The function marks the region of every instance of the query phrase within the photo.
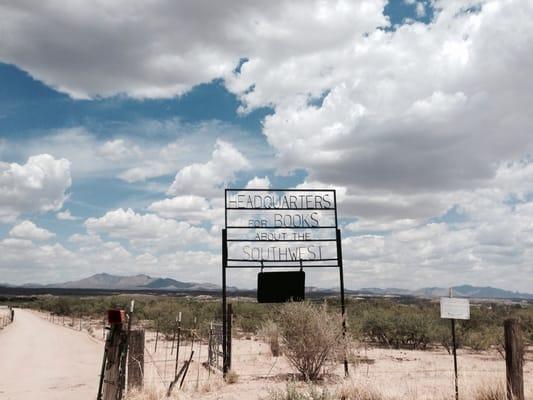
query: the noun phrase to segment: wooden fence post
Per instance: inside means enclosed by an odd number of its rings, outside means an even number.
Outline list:
[[[143,388],[144,366],[144,357],[145,335],[144,330],[131,330],[128,345],[129,346],[128,357],[128,390],[135,388]]]
[[[111,325],[111,330],[106,344],[107,348],[107,360],[103,380],[104,384],[103,391],[103,400],[115,400],[119,397],[119,393],[121,389],[120,374],[119,367],[120,369],[120,347],[122,328],[122,324]]]
[[[506,365],[507,389],[507,396],[508,400],[525,400],[524,394],[523,371],[523,350],[524,350],[519,323],[516,319],[507,319],[504,322]]]

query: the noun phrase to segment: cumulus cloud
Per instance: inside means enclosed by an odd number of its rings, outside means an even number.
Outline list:
[[[120,209],[108,212],[100,218],[90,218],[85,221],[85,225],[89,233],[96,234],[107,234],[110,238],[127,240],[134,248],[157,252],[164,250],[187,247],[210,246],[216,246],[217,242],[205,229],[192,226],[187,222],[164,218],[154,214],[139,214],[130,209]]]
[[[147,209],[165,218],[174,218],[182,220],[192,224],[199,224],[204,221],[213,222],[223,220],[223,209],[218,207],[212,207],[211,202],[206,199],[206,198],[194,195],[184,195],[153,202]]]
[[[518,277],[528,277],[533,271],[529,261],[533,255],[531,235],[533,231],[533,204],[531,200],[533,176],[533,163],[524,161],[513,163],[503,163],[498,167],[496,175],[489,186],[447,195],[445,201],[458,215],[454,217],[444,217],[434,221],[424,221],[408,219],[401,220],[361,219],[345,227],[343,245],[348,268],[348,281],[360,287],[375,284],[384,286],[421,287],[431,282],[444,286],[466,283],[498,286],[525,291],[532,291],[529,282],[520,283]],[[352,271],[365,272],[363,275]]]
[[[0,221],[12,221],[21,214],[28,213],[41,213],[59,210],[68,196],[67,191],[71,184],[70,163],[66,158],[57,160],[49,154],[40,154],[42,155],[31,156],[25,164],[10,163],[0,162]]]
[[[66,210],[56,213],[56,218],[60,220],[64,220],[73,221],[78,220],[81,218],[73,216],[70,211],[71,210],[66,209]]]
[[[9,235],[13,237],[23,239],[34,240],[38,241],[47,240],[55,236],[53,232],[37,226],[32,222],[27,220],[21,222],[16,225],[9,231]]]
[[[463,12],[470,5],[463,2],[436,2],[435,19],[428,25],[417,23],[401,26],[390,32],[376,30],[331,57],[338,62],[325,73],[312,75],[325,92],[321,102],[313,101],[316,91],[295,72],[291,74],[295,87],[278,99],[274,92],[259,102],[253,94],[241,93],[241,99],[250,107],[274,103],[275,113],[265,118],[264,132],[277,154],[279,171],[286,172],[302,168],[309,172],[308,179],[346,187],[354,207],[343,207],[350,215],[366,218],[382,215],[397,218],[429,218],[445,211],[447,204],[443,201],[448,193],[490,185],[500,161],[519,159],[533,151],[529,133],[533,120],[528,110],[533,87],[526,71],[533,67],[533,57],[522,43],[533,40],[531,20],[523,17],[533,11],[529,2],[484,2],[478,12]],[[281,81],[268,81],[264,73],[243,68],[233,79],[253,86],[259,93],[284,91],[288,87]],[[296,57],[290,60],[295,66],[294,71],[311,68],[308,59]],[[270,67],[273,74],[282,69],[281,65]],[[502,29],[506,25],[515,26],[513,30]],[[324,62],[316,59],[317,66]]]
[[[114,162],[118,162],[142,157],[142,152],[139,146],[129,143],[125,140],[121,138],[107,141],[100,146],[97,153],[103,157],[109,160]]]
[[[387,22],[381,13],[385,1],[327,1],[287,0],[213,3],[209,1],[176,1],[132,2],[123,0],[109,4],[86,2],[76,2],[66,6],[53,0],[48,0],[37,4],[0,5],[3,22],[4,39],[0,47],[0,59],[20,66],[42,81],[75,97],[84,98],[100,95],[106,96],[124,93],[139,98],[170,97],[183,93],[195,85],[231,74],[241,57],[258,56],[253,60],[264,65],[286,59],[293,54],[310,54],[348,43],[359,35]]]
[[[271,186],[270,180],[268,176],[266,176],[262,178],[258,178],[257,176],[253,178],[246,184],[245,188],[257,188],[261,189],[264,188],[270,188]]]
[[[263,133],[275,154],[277,172],[287,174],[300,169],[308,175],[300,187],[332,187],[338,189],[339,215],[351,218],[343,231],[348,286],[353,287],[371,285],[416,287],[428,284],[483,283],[530,290],[526,277],[531,276],[532,218],[533,168],[528,155],[533,152],[531,103],[533,54],[529,49],[533,39],[532,6],[530,0],[491,1],[436,0],[430,3],[406,1],[418,15],[434,15],[429,24],[414,22],[385,30],[389,23],[383,12],[385,1],[284,1],[213,4],[158,1],[140,4],[86,5],[64,6],[49,1],[36,5],[0,6],[7,39],[0,46],[0,59],[12,62],[56,88],[78,97],[106,96],[121,93],[136,97],[170,97],[214,78],[223,78],[227,89],[239,97],[241,114],[267,105],[274,111],[263,120]],[[114,156],[122,164],[118,176],[129,183],[177,173],[168,193],[172,198],[152,202],[146,215],[122,208],[85,222],[89,234],[72,238],[71,244],[101,250],[121,268],[120,255],[135,265],[148,265],[155,260],[167,270],[186,268],[186,243],[198,243],[218,249],[218,222],[206,229],[191,225],[217,220],[222,187],[235,181],[240,171],[255,165],[228,140],[219,140],[209,159],[183,148],[183,142],[169,143],[166,150],[139,145],[144,156],[128,166],[128,145],[117,137],[105,143],[93,142],[91,157],[81,155],[79,164],[90,167],[96,157],[112,164]],[[25,210],[42,211],[44,207],[11,199],[14,209],[5,208],[5,190],[0,191],[0,216],[13,219]],[[196,263],[217,266],[217,253],[194,249]],[[40,251],[29,240],[11,237],[2,246],[33,249],[28,255]],[[87,136],[79,132],[69,132],[72,154]],[[270,183],[257,176],[248,183],[250,187]],[[79,35],[87,38],[85,47],[71,45]],[[210,150],[214,138],[201,146]],[[244,59],[238,71],[233,71],[239,60]],[[11,167],[2,163],[0,174]],[[191,38],[186,41],[173,40],[178,36]],[[0,189],[6,179],[0,175]],[[86,73],[79,74],[81,62]],[[63,135],[61,143],[70,143]]]
[[[16,238],[7,238],[0,241],[0,253],[3,255],[0,259],[0,271],[4,280],[11,282],[20,283],[24,283],[34,279],[46,278],[52,276],[56,276],[57,273],[65,272],[64,268],[68,269],[76,259],[73,253],[58,243],[52,244],[34,244],[31,240]]]
[[[168,191],[169,195],[178,195],[188,193],[203,196],[215,196],[223,189],[221,188],[233,181],[237,172],[250,167],[249,161],[241,152],[230,143],[219,139],[215,143],[215,148],[209,161],[203,164],[195,163],[187,166],[178,171],[173,182]]]

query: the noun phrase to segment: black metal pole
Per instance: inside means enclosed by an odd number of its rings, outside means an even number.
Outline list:
[[[455,383],[455,396],[456,400],[460,399],[459,398],[458,385],[458,374],[457,363],[456,346],[456,342],[455,323],[455,319],[451,319],[452,338],[453,346],[454,369]]]
[[[230,302],[227,307],[228,307],[228,315],[227,322],[228,328],[226,337],[227,345],[227,367],[228,371],[231,370],[232,354],[232,326],[233,312],[232,305]]]
[[[340,278],[340,289],[341,303],[342,321],[343,339],[346,339],[346,324],[345,301],[344,285],[343,268],[342,248],[341,241],[341,234],[340,229],[336,229],[336,235],[337,253],[339,270]],[[345,376],[348,377],[349,375],[347,356],[345,347],[344,362],[344,368]]]
[[[227,342],[227,314],[226,295],[227,297],[226,288],[226,275],[227,253],[227,232],[225,228],[222,231],[222,321],[223,329],[222,336],[223,358],[223,372],[224,378],[228,371],[228,365]]]
[[[176,377],[179,361],[179,350],[180,346],[181,328],[181,312],[179,312],[178,320],[177,333],[176,355],[175,364],[175,377]]]

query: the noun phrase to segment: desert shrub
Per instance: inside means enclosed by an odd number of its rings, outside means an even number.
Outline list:
[[[267,320],[262,326],[259,333],[269,345],[271,352],[274,357],[278,357],[281,353],[279,336],[280,336],[279,331],[279,327],[275,322],[271,320]]]
[[[490,327],[481,327],[478,329],[469,331],[466,336],[464,342],[465,346],[467,346],[476,351],[482,351],[489,350],[493,346],[497,346],[499,341],[499,330],[495,327],[488,326]]]
[[[426,310],[413,307],[409,305],[392,305],[388,308],[378,308],[373,310],[369,310],[363,314],[362,320],[361,331],[364,337],[368,340],[385,346],[398,348],[403,347],[409,347],[415,349],[424,349],[437,338],[437,331],[438,323],[435,323],[435,316]]]
[[[209,322],[221,319],[221,303],[219,299],[209,298],[197,298],[161,295],[124,294],[104,296],[60,296],[42,295],[24,298],[24,302],[19,305],[53,313],[60,316],[71,317],[90,317],[102,321],[107,310],[116,306],[127,308],[130,300],[136,299],[134,324],[140,323],[151,330],[159,327],[161,333],[172,337],[177,313],[182,312],[182,334],[186,336],[189,329],[195,326],[201,337],[208,337]],[[346,305],[350,335],[362,342],[367,342],[380,346],[424,349],[434,344],[442,344],[446,349],[451,349],[450,321],[440,319],[438,301],[410,298],[382,299],[375,298],[355,299],[347,298]],[[471,319],[467,321],[458,321],[456,325],[457,347],[466,346],[478,351],[492,347],[502,350],[503,321],[507,318],[515,318],[519,319],[526,344],[533,344],[533,308],[531,303],[516,304],[488,303],[471,303]],[[258,332],[266,320],[276,317],[279,306],[266,307],[248,300],[233,300],[235,337],[239,333],[249,334]],[[339,313],[339,299],[328,299],[328,312],[336,317]]]
[[[342,332],[341,319],[340,315],[328,313],[326,305],[314,305],[308,302],[285,303],[279,310],[276,319],[282,341],[282,351],[296,370],[300,372],[306,380],[316,380],[320,378],[328,358],[336,358],[337,353],[344,349],[344,344]]]
[[[244,333],[256,334],[267,318],[268,310],[264,306],[264,305],[251,302],[239,302],[233,304],[234,322],[234,327]]]

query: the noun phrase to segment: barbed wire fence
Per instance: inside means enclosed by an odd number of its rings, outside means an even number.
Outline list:
[[[0,329],[4,329],[7,326],[13,322],[14,316],[14,310],[6,306],[0,306]]]
[[[198,390],[213,382],[222,380],[221,342],[222,328],[220,322],[214,320],[182,329],[179,338],[175,332],[161,332],[156,328],[156,322],[149,320],[137,320],[135,328],[145,330],[145,362],[144,382],[158,385],[166,390],[176,378],[177,372],[187,363],[187,372],[181,376],[175,389]],[[248,332],[241,329],[239,325],[235,323],[232,354],[232,369],[239,378],[245,380],[260,380],[278,377],[288,379],[296,374],[284,356],[277,357],[272,354],[268,340],[257,333]],[[367,381],[380,380],[390,377],[399,381],[408,379],[417,382],[427,379],[435,380],[440,379],[453,380],[453,367],[444,368],[439,365],[424,365],[420,359],[389,358],[395,366],[387,368],[384,363],[371,352],[376,349],[374,345],[363,343],[353,343],[355,356],[350,361],[351,374]],[[42,312],[42,317],[55,324],[79,331],[86,331],[94,337],[99,337],[99,328],[105,334],[104,321],[84,316],[61,316]],[[482,376],[488,380],[505,379],[505,359],[494,357],[488,365],[484,362],[472,363],[460,365],[459,372],[463,379]],[[409,349],[380,349],[384,351],[392,350],[407,353]],[[336,373],[342,377],[341,364],[339,360]],[[4,323],[0,313],[0,327]],[[327,304],[334,309],[340,306]],[[533,361],[529,354],[527,362]],[[187,316],[192,320],[196,316]],[[447,357],[445,353],[439,355]]]

